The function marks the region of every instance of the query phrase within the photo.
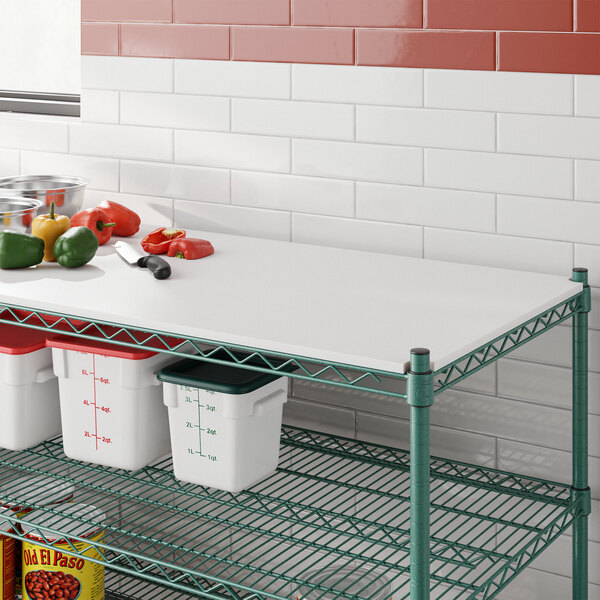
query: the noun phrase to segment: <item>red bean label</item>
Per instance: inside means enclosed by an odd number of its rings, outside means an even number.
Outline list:
[[[46,548],[31,542],[23,542],[22,565],[23,577],[22,588],[23,600],[104,600],[104,567],[85,558],[101,559],[99,553],[87,543],[73,541],[72,543],[56,544],[51,548]],[[64,550],[72,550],[72,544],[76,547],[79,556],[68,555]],[[103,537],[102,532],[90,538],[93,541],[101,541]]]
[[[15,540],[9,537],[0,535],[0,600],[13,600],[15,595]]]

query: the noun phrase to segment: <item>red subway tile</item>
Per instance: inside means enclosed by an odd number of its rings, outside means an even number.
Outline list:
[[[426,27],[436,29],[527,30],[573,31],[573,14],[572,0],[425,0],[425,19]]]
[[[89,55],[119,55],[119,25],[114,23],[82,23],[81,30],[81,44],[82,54]]]
[[[235,24],[278,25],[290,25],[290,0],[174,0],[174,18],[176,23],[202,23]]]
[[[354,29],[331,28],[279,27],[232,27],[232,56],[234,60],[332,64],[354,64]]]
[[[393,30],[377,29],[358,29],[356,34],[357,54],[357,64],[424,68],[487,70],[495,70],[495,32],[482,32]]]
[[[229,28],[209,25],[137,24],[122,24],[121,29],[121,54],[125,56],[180,58],[201,59],[229,59]]]
[[[421,28],[423,15],[421,0],[292,0],[293,24],[298,25],[327,26],[384,27],[414,27]]]
[[[582,32],[600,32],[600,0],[575,0],[575,30]]]
[[[600,35],[580,33],[534,33],[500,32],[498,43],[498,70],[505,71],[545,72],[560,73],[600,74]]]
[[[83,21],[121,21],[154,22],[171,22],[173,9],[172,4],[173,0],[82,0],[82,4],[81,8]]]

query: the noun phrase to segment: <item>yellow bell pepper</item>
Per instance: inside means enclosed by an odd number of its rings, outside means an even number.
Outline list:
[[[58,215],[54,213],[54,201],[52,201],[50,207],[50,214],[37,216],[32,223],[32,234],[42,239],[45,245],[44,250],[44,261],[51,262],[56,260],[53,250],[55,241],[70,228],[70,217]]]

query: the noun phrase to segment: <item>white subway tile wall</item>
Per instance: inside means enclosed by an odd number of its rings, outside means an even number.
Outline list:
[[[186,129],[195,129],[213,131],[228,131],[230,127],[230,102],[229,98],[157,93],[131,92],[121,92],[120,97],[120,122],[124,124]]]
[[[436,148],[495,151],[495,115],[491,113],[470,111],[453,111],[429,109],[414,109],[368,106],[357,106],[356,113],[357,132],[355,137],[358,141]]]
[[[584,160],[575,160],[575,199],[594,202],[597,202],[600,197],[600,170],[598,161]]]
[[[591,525],[591,560],[600,559],[600,76],[432,70],[84,56],[83,65],[82,119],[0,115],[0,175],[60,172],[90,177],[87,206],[106,198],[129,204],[151,225],[176,225],[199,229],[524,270],[570,275],[572,266],[589,266],[595,311],[591,316],[590,473],[595,512]],[[562,325],[438,398],[432,412],[434,453],[562,481],[570,480],[570,327]],[[405,447],[408,440],[406,405],[386,397],[295,381],[286,410],[285,422]],[[567,538],[501,593],[501,600],[564,600],[570,593]],[[600,600],[598,569],[590,571],[590,599]]]
[[[426,70],[425,75],[425,106],[429,107],[468,110],[476,110],[509,113],[573,115],[573,76],[565,75],[482,71],[438,70]]]
[[[81,119],[86,122],[105,123],[119,123],[119,92],[114,90],[88,89],[81,100]]]
[[[259,135],[205,132],[184,130],[174,130],[175,162],[183,164],[193,164],[203,166],[277,172],[290,172],[290,144],[289,139]]]
[[[287,100],[271,100],[241,99],[233,98],[231,112],[231,129],[235,132],[318,139],[347,140],[355,140],[355,113],[353,105],[309,102],[298,102]]]
[[[19,115],[1,114],[0,119],[0,143],[2,147],[26,150],[35,150],[53,152],[69,152],[69,126],[77,121],[66,119],[62,122],[39,118],[34,119]]]
[[[0,177],[11,176],[17,173],[20,167],[20,153],[16,150],[0,148]]]

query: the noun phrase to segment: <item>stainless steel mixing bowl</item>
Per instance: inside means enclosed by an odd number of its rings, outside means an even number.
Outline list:
[[[31,224],[42,206],[42,202],[36,199],[22,198],[12,196],[8,197],[4,197],[0,196],[0,230],[8,230],[27,233],[31,233]]]
[[[48,175],[41,175],[37,176],[20,176],[0,178],[0,196],[16,196],[40,200],[43,207],[49,207],[54,200],[56,213],[71,217],[76,213],[80,211],[82,206],[86,187],[89,183],[88,179],[79,177]]]

